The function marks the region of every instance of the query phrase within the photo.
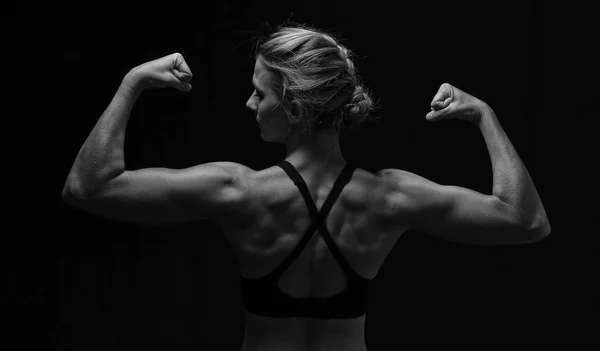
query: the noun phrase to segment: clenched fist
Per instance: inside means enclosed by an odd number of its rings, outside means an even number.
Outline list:
[[[123,83],[134,89],[139,90],[168,87],[173,87],[182,91],[190,91],[193,86],[189,83],[193,76],[192,72],[181,54],[174,53],[158,59],[144,63],[132,69],[125,77]]]
[[[457,88],[447,83],[443,83],[434,97],[431,103],[431,111],[426,116],[427,121],[435,121],[443,119],[451,119],[453,118],[462,119],[476,124],[480,122],[485,106],[484,102],[473,96],[464,92]]]

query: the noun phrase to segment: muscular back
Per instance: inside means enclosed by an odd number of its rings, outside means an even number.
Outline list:
[[[249,187],[252,191],[249,220],[239,224],[223,224],[222,228],[232,246],[239,264],[240,274],[246,278],[260,278],[271,272],[291,253],[303,236],[311,221],[308,208],[298,188],[280,167],[275,166],[249,175]],[[357,168],[350,181],[345,187],[326,218],[326,226],[336,244],[350,265],[358,275],[368,279],[374,278],[398,239],[405,230],[396,222],[386,220],[386,201],[382,182],[379,176]],[[255,344],[252,340],[278,339],[280,343],[300,345],[310,339],[314,343],[340,343],[340,339],[345,340],[348,346],[364,344],[364,316],[354,320],[338,320],[322,321],[303,318],[274,319],[246,314],[246,343]],[[284,293],[296,298],[333,296],[345,288],[346,277],[321,236],[315,233],[306,247],[281,277],[278,285]],[[332,189],[334,183],[343,168],[343,164],[326,169],[301,165],[296,168],[306,183],[316,207],[320,209]]]
[[[254,218],[241,226],[232,225],[223,228],[232,244],[240,264],[240,273],[246,278],[258,278],[269,273],[294,249],[311,223],[308,208],[297,187],[280,167],[272,167],[252,174],[252,213]],[[356,169],[350,181],[334,204],[326,220],[326,225],[332,237],[351,266],[360,275],[369,279],[374,277],[401,234],[406,230],[396,222],[386,221],[386,200],[382,181],[378,176],[361,169]],[[296,298],[312,296],[309,291],[316,293],[323,297],[335,294],[329,294],[319,290],[327,287],[333,276],[344,276],[320,235],[315,234],[306,248],[282,277],[282,281],[294,282],[293,286],[283,290]],[[306,182],[317,209],[321,208],[343,166],[339,165],[329,169],[317,171],[308,167],[299,167],[298,171]]]

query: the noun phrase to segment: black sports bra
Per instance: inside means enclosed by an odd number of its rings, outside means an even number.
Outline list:
[[[303,238],[291,253],[275,270],[263,277],[255,279],[247,279],[243,277],[241,286],[244,306],[250,312],[257,315],[272,317],[310,317],[322,319],[347,319],[359,317],[365,314],[368,288],[370,280],[361,277],[350,267],[332,238],[325,225],[325,219],[342,190],[352,177],[355,167],[347,163],[335,182],[331,192],[324,203],[320,211],[317,210],[306,184],[301,176],[291,164],[285,160],[278,165],[283,169],[294,182],[299,189],[309,209],[313,222],[306,231]],[[294,298],[282,292],[278,286],[279,279],[283,273],[300,254],[310,240],[312,236],[318,228],[324,240],[345,274],[347,278],[347,285],[344,290],[333,296],[325,298]]]

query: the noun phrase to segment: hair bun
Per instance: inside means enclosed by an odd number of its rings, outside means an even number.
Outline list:
[[[366,90],[361,84],[357,84],[353,93],[350,101],[344,107],[344,117],[348,122],[355,123],[359,124],[366,120],[369,114],[373,107],[373,102],[370,96]]]

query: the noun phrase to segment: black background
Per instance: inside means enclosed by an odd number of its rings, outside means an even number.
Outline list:
[[[236,262],[217,226],[208,221],[174,226],[144,226],[112,222],[83,213],[64,204],[59,196],[75,157],[127,71],[138,64],[175,52],[181,52],[194,73],[191,93],[169,89],[146,91],[138,100],[129,121],[125,146],[126,169],[153,167],[185,168],[208,161],[234,161],[260,170],[283,160],[283,145],[264,143],[245,104],[252,91],[253,39],[289,19],[330,31],[357,55],[357,70],[380,103],[379,122],[368,122],[360,131],[343,133],[342,149],[348,162],[373,172],[383,168],[402,168],[442,184],[453,184],[491,194],[491,165],[484,140],[476,126],[455,120],[432,123],[425,121],[431,99],[444,81],[489,103],[534,180],[552,226],[551,236],[541,242],[521,246],[481,247],[447,242],[410,230],[398,242],[376,279],[367,316],[366,339],[370,350],[454,348],[541,350],[553,348],[583,350],[598,347],[593,331],[597,326],[592,310],[598,302],[592,251],[598,230],[596,129],[598,102],[597,7],[577,2],[554,4],[517,0],[479,4],[453,3],[416,5],[334,2],[213,2],[205,3],[148,3],[141,8],[101,5],[36,8],[33,15],[3,23],[3,31],[16,48],[5,54],[4,75],[17,84],[6,96],[6,184],[11,195],[3,255],[7,289],[2,302],[19,345],[68,350],[184,350],[201,349],[240,350],[243,339],[243,321]]]

